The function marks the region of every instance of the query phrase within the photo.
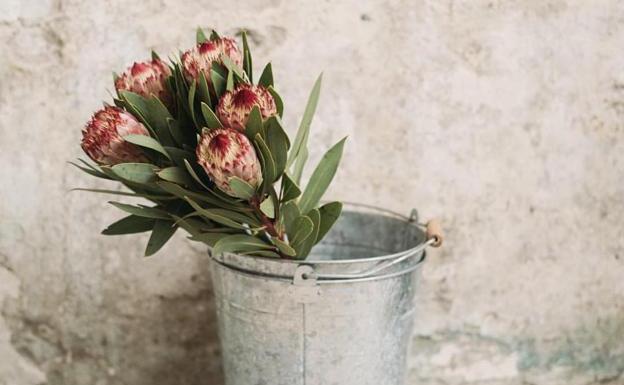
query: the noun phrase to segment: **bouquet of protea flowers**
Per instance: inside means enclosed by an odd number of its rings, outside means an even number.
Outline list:
[[[315,82],[295,139],[292,144],[282,126],[283,101],[275,89],[271,64],[266,65],[257,83],[253,81],[252,60],[246,35],[242,34],[243,50],[231,38],[221,37],[213,30],[209,39],[200,28],[197,33],[197,45],[167,64],[154,52],[150,61],[134,64],[121,75],[113,75],[117,95],[113,105],[106,105],[94,114],[83,131],[82,149],[97,164],[73,164],[90,175],[122,183],[129,191],[90,189],[83,190],[146,198],[150,205],[133,205],[116,202],[109,203],[129,214],[104,230],[102,234],[115,235],[152,231],[144,254],[151,255],[158,251],[180,227],[189,232],[190,239],[211,245],[214,253],[231,252],[247,255],[303,259],[328,231],[341,213],[341,202],[332,202],[319,206],[320,200],[334,176],[342,154],[344,139],[332,147],[324,156],[312,174],[306,188],[300,187],[301,175],[308,155],[307,146],[310,126],[320,93],[321,77]]]

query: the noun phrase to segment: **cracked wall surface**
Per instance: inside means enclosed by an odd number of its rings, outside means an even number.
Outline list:
[[[68,191],[74,187],[112,187],[82,175],[64,162],[82,155],[79,146],[81,127],[112,89],[111,74],[156,50],[163,56],[192,45],[195,26],[214,27],[227,34],[249,29],[256,67],[271,59],[278,87],[286,103],[285,124],[293,133],[315,76],[324,70],[324,87],[311,138],[311,162],[317,161],[326,148],[343,136],[350,135],[341,169],[330,193],[331,197],[377,205],[405,213],[416,206],[424,217],[441,216],[447,232],[446,246],[428,259],[418,297],[418,315],[410,360],[410,385],[624,384],[624,17],[624,3],[615,0],[489,1],[309,1],[249,0],[237,2],[152,0],[141,1],[1,0],[0,5],[0,345],[0,385],[222,384],[214,307],[204,250],[179,234],[158,256],[142,259],[145,235],[107,239],[98,231],[121,216],[105,203],[111,198]]]

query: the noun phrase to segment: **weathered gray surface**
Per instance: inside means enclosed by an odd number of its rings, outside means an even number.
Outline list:
[[[140,257],[146,237],[105,238],[97,232],[120,215],[105,203],[108,197],[66,192],[76,186],[106,186],[74,171],[63,162],[79,155],[80,128],[112,87],[109,73],[148,55],[152,48],[164,54],[191,45],[195,26],[215,26],[228,34],[243,26],[251,29],[256,65],[272,58],[279,87],[287,103],[286,122],[294,130],[316,73],[325,70],[325,89],[314,126],[313,159],[343,135],[350,135],[343,167],[331,195],[405,211],[416,205],[425,216],[441,215],[448,231],[446,248],[432,257],[425,266],[411,364],[412,383],[429,385],[492,384],[624,384],[624,354],[624,5],[617,1],[469,1],[308,2],[253,0],[247,2],[6,0],[0,2],[0,350],[0,384],[9,385],[220,384],[221,374],[206,256],[180,236],[157,257],[145,260]]]

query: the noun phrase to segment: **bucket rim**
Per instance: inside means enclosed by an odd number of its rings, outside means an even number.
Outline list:
[[[265,261],[299,265],[305,264],[314,265],[328,265],[351,264],[377,262],[381,262],[393,259],[398,258],[407,253],[418,248],[422,248],[425,243],[428,243],[425,237],[421,242],[411,247],[401,251],[383,255],[365,258],[357,258],[330,260],[308,259],[295,259],[277,258],[249,255],[242,255],[234,253],[227,253],[238,256],[246,259],[250,258],[259,261]],[[409,225],[419,229],[422,225],[418,223],[417,218],[416,210],[414,209],[409,217],[393,211],[372,205],[360,203],[348,202],[342,202],[344,207],[352,208],[348,212],[371,212],[380,215],[404,221],[406,225]],[[212,254],[209,250],[209,254],[212,259],[218,259]]]

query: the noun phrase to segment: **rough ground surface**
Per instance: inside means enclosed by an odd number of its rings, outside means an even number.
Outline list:
[[[110,74],[156,50],[164,55],[190,45],[197,25],[232,33],[242,27],[250,29],[257,66],[272,58],[278,86],[287,104],[286,123],[294,131],[314,77],[324,69],[324,93],[314,125],[312,161],[341,136],[350,135],[343,166],[331,194],[335,197],[375,204],[403,212],[417,206],[424,217],[442,216],[448,233],[446,248],[433,254],[425,267],[410,367],[410,385],[624,384],[624,3],[617,1],[317,1],[251,0],[242,2],[157,0],[141,1],[3,0],[0,4],[0,368],[0,385],[221,384],[220,363],[206,259],[201,247],[192,246],[180,235],[156,258],[140,258],[146,237],[105,238],[97,232],[120,215],[106,204],[107,197],[67,192],[72,186],[108,187],[77,172],[63,162],[81,155],[78,145],[81,127],[112,88]]]

